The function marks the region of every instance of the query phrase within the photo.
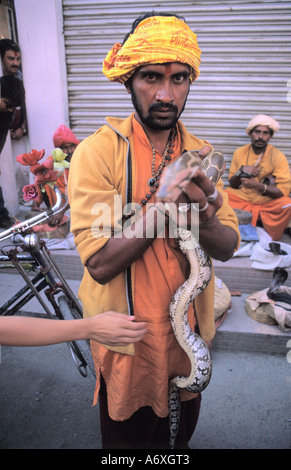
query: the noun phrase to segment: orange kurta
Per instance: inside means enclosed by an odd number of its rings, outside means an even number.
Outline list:
[[[119,357],[113,353],[109,353],[101,346],[100,355],[104,380],[112,385],[107,388],[108,400],[111,404],[111,416],[116,420],[128,419],[134,411],[144,406],[151,406],[158,416],[164,417],[168,416],[168,405],[167,401],[169,377],[180,375],[188,376],[191,370],[189,358],[179,345],[173,333],[169,318],[169,305],[172,297],[178,287],[184,283],[187,265],[187,260],[176,247],[174,240],[172,249],[168,238],[156,238],[152,244],[141,257],[136,260],[135,267],[134,313],[137,320],[147,322],[148,332],[143,341],[135,343],[135,356],[123,355]],[[133,123],[134,150],[136,158],[136,183],[133,194],[133,201],[140,202],[149,192],[148,181],[151,177],[152,153],[152,148],[140,124],[134,118]],[[176,137],[172,160],[179,157],[181,153],[181,141],[179,133]],[[188,314],[190,326],[194,329],[195,321],[193,304],[191,304]],[[181,390],[181,400],[196,398],[196,394]],[[156,150],[156,171],[163,157]],[[113,377],[118,369],[123,371],[118,377]],[[154,195],[150,202],[156,201]],[[159,370],[159,377],[154,373]],[[116,393],[119,399],[114,399]],[[116,383],[117,388],[111,384]],[[119,395],[124,394],[124,399]]]
[[[229,187],[224,190],[228,193],[229,201],[231,207],[248,211],[252,213],[252,225],[255,226],[259,218],[264,228],[269,234],[273,240],[280,240],[285,229],[291,218],[291,198],[288,197],[291,189],[290,178],[290,172],[288,162],[284,154],[272,145],[268,144],[263,156],[258,164],[260,170],[259,177],[253,178],[261,181],[268,176],[274,176],[277,187],[280,189],[284,196],[280,198],[274,199],[264,195],[260,192],[253,189],[242,187],[237,189]],[[260,156],[253,151],[251,144],[239,148],[234,153],[229,173],[229,180],[241,166],[254,166]]]
[[[64,214],[60,222],[57,226],[51,226],[47,223],[34,226],[33,230],[36,232],[53,232],[57,230],[59,226],[60,226],[67,222],[69,219],[68,215]],[[67,197],[67,186],[69,171],[69,169],[65,169],[61,176],[57,179],[56,184],[60,190],[63,195]],[[55,192],[52,187],[46,184],[44,187],[47,195],[49,199],[50,206],[53,207],[56,202],[56,196]],[[40,203],[43,201],[39,198],[38,202]]]
[[[139,202],[148,191],[147,183],[150,173],[152,154],[145,136],[138,136],[133,136],[133,126],[138,126],[133,114],[126,119],[107,118],[107,124],[81,143],[77,148],[71,162],[68,188],[71,211],[71,228],[84,268],[84,276],[79,289],[79,297],[82,303],[85,317],[90,317],[111,309],[128,315],[129,310],[126,292],[127,279],[124,271],[104,285],[98,284],[90,275],[86,267],[87,260],[105,245],[112,234],[107,232],[108,217],[100,216],[100,208],[109,207],[111,216],[110,226],[118,233],[122,228],[120,223],[121,215],[114,205],[114,198],[122,196],[123,209],[127,201],[126,197],[129,181],[133,183],[133,202]],[[94,403],[97,402],[100,383],[100,372],[105,379],[107,387],[109,416],[115,420],[123,420],[129,418],[135,410],[143,406],[151,406],[158,416],[165,417],[168,413],[168,400],[166,394],[169,376],[188,372],[189,362],[182,351],[177,352],[177,344],[173,334],[169,319],[165,317],[165,312],[168,308],[171,294],[184,280],[184,267],[185,259],[180,252],[165,244],[165,251],[156,256],[156,244],[161,240],[155,240],[152,245],[152,253],[138,268],[139,274],[135,276],[136,262],[131,265],[131,283],[136,317],[138,321],[148,320],[149,324],[149,332],[141,342],[121,347],[109,348],[96,342],[91,342],[91,347],[97,375]],[[214,318],[214,278],[195,300],[195,311],[202,339],[210,341],[215,335]],[[230,227],[239,235],[236,216],[227,203],[227,195],[223,193],[221,180],[217,186],[223,197],[223,205],[216,214],[222,224]],[[183,150],[200,149],[207,143],[187,132],[185,127],[179,120],[178,124]],[[132,158],[132,178],[128,178],[126,173],[129,152]],[[140,187],[136,176],[137,172],[143,186]],[[177,359],[169,358],[173,353],[178,354]],[[139,151],[135,150],[137,145],[141,145],[141,156]],[[145,161],[144,154],[149,158],[149,167]],[[157,320],[157,312],[159,307],[161,318]],[[176,136],[176,147],[181,144]],[[179,361],[179,371],[174,370]],[[157,269],[160,275],[153,273]],[[157,282],[153,286],[153,278]]]
[[[57,179],[56,184],[63,195],[67,197],[67,186],[69,173],[69,169],[66,168],[59,178]],[[50,201],[51,206],[53,206],[56,202],[56,196],[54,191],[50,186],[46,185],[45,184],[45,189]]]

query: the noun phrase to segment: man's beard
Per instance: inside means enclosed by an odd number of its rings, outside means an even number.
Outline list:
[[[187,97],[186,98],[180,114],[178,116],[178,107],[170,103],[167,104],[159,102],[154,104],[150,106],[147,116],[143,115],[142,108],[138,99],[132,87],[131,88],[131,96],[133,105],[142,123],[146,125],[149,128],[155,130],[169,130],[173,128],[176,124],[186,105]],[[171,116],[164,118],[152,116],[151,112],[160,110],[163,109],[167,109],[175,113]]]
[[[262,139],[258,139],[254,141],[252,145],[254,149],[259,149],[264,150],[267,146],[268,143],[264,141],[260,140]]]

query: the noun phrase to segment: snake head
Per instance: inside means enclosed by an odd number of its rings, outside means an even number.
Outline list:
[[[164,202],[175,202],[179,197],[191,179],[199,167],[203,172],[213,183],[215,185],[224,172],[225,167],[223,155],[219,152],[212,150],[210,146],[206,145],[201,149],[196,151],[194,150],[183,153],[180,157],[165,168],[162,174],[160,181],[159,189],[157,193],[157,200]]]
[[[208,178],[212,181],[214,185],[216,185],[219,179],[223,174],[225,170],[225,164],[223,154],[217,151],[213,150],[212,149],[203,159],[201,165],[202,163],[202,170]]]
[[[197,168],[202,168],[201,163],[201,158],[197,151],[192,150],[184,153],[176,160],[168,165],[163,172],[160,181],[159,189],[157,193],[157,200],[164,202],[175,202],[179,197],[191,179]]]

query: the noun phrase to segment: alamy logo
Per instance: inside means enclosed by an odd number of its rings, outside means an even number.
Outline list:
[[[177,238],[178,230],[186,230],[191,232],[198,244],[199,242],[199,208],[198,204],[179,204],[179,208],[175,203],[157,204],[146,204],[146,219],[145,224],[142,220],[144,213],[139,204],[134,203],[128,204],[122,207],[122,199],[120,195],[115,195],[114,198],[113,206],[106,203],[97,203],[91,207],[91,215],[96,216],[91,226],[91,232],[94,237],[100,239],[101,237],[108,238],[119,238],[123,237],[128,238],[165,238],[167,232],[165,227],[168,227],[168,233],[170,238]],[[158,215],[159,219],[158,234],[156,220]],[[187,226],[187,219],[191,221],[191,226]],[[190,212],[190,218],[186,217]]]

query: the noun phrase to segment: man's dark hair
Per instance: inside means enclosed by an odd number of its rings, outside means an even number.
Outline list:
[[[21,106],[23,102],[24,96],[24,89],[22,81],[13,75],[5,75],[0,77],[0,97],[8,99],[12,107]]]
[[[143,12],[137,19],[136,18],[132,24],[132,27],[130,32],[126,34],[126,35],[123,40],[123,44],[125,43],[128,38],[135,30],[139,23],[143,21],[144,19],[156,16],[167,16],[171,17],[173,16],[185,22],[185,18],[176,14],[168,12],[157,12],[153,10],[154,11],[148,12]]]
[[[15,52],[20,52],[20,48],[13,40],[6,38],[0,40],[0,49],[1,59],[3,59],[7,50],[12,50]]]

